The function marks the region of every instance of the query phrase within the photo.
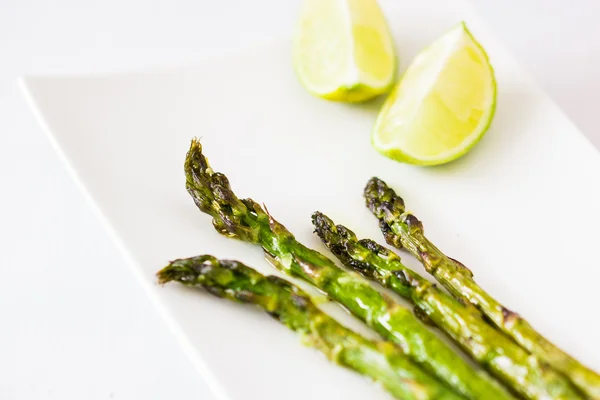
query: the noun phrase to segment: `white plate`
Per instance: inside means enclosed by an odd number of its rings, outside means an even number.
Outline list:
[[[369,133],[378,109],[375,103],[351,106],[326,102],[310,96],[297,84],[291,64],[288,42],[179,71],[79,77],[34,77],[23,79],[25,90],[37,117],[139,279],[197,367],[222,399],[335,399],[388,398],[387,394],[353,373],[331,365],[318,352],[304,348],[289,330],[250,307],[234,304],[174,284],[159,288],[153,274],[171,259],[205,253],[241,260],[264,272],[272,272],[258,248],[219,236],[211,227],[210,218],[197,210],[185,191],[182,163],[191,137],[201,136],[205,151],[215,169],[227,173],[237,194],[266,203],[271,213],[310,246],[326,251],[313,234],[309,214],[318,209],[362,235],[382,240],[376,222],[364,206],[361,192],[367,179],[377,174],[403,195],[408,205],[424,222],[429,235],[443,249],[470,267],[484,288],[529,319],[543,333],[589,365],[600,370],[599,322],[598,318],[600,267],[597,255],[600,220],[600,156],[552,102],[540,92],[476,15],[463,2],[415,0],[383,3],[398,46],[403,68],[419,50],[463,18],[488,51],[497,73],[499,91],[497,115],[490,131],[469,156],[441,168],[418,168],[393,162],[376,153],[369,144]],[[411,257],[404,256],[407,264],[423,271]],[[351,319],[337,310],[338,317],[351,324]],[[81,274],[102,274],[82,267]]]

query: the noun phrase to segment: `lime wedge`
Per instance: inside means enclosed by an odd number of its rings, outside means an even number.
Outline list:
[[[302,7],[300,18],[294,37],[293,53],[295,70],[303,86],[314,95],[331,100],[349,102],[361,102],[390,90],[393,83],[396,69],[396,62],[393,43],[383,14],[376,0],[305,0]]]
[[[372,143],[379,152],[395,160],[418,165],[438,165],[454,160],[468,152],[483,136],[490,124],[494,114],[496,97],[496,86],[493,69],[484,50],[471,34],[464,23],[461,23],[421,52],[410,66],[385,103],[379,115],[372,134]]]

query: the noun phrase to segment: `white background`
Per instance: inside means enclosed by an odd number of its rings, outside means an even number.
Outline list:
[[[298,1],[254,0],[162,0],[156,1],[0,0],[0,180],[2,187],[0,209],[0,399],[213,399],[203,382],[163,324],[63,168],[25,104],[16,85],[16,77],[26,74],[89,73],[197,63],[205,58],[289,36]],[[600,132],[596,126],[600,97],[600,32],[597,21],[600,5],[596,0],[512,0],[508,1],[480,0],[473,3],[538,82],[596,145],[600,147]]]

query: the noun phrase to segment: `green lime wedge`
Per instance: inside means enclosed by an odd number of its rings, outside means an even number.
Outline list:
[[[389,91],[393,85],[396,68],[396,61],[392,39],[382,12],[376,0],[305,0],[302,7],[298,24],[294,37],[294,66],[301,83],[310,93],[326,99],[347,102],[360,102]]]
[[[493,70],[486,53],[467,28],[465,24],[461,23],[418,54],[386,101],[377,119],[372,135],[373,146],[381,153],[398,161],[419,165],[438,165],[452,161],[467,153],[482,137],[490,125],[494,114],[496,99],[496,84]]]

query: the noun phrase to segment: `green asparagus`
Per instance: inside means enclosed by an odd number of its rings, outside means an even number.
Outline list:
[[[512,338],[525,349],[534,354],[568,377],[577,387],[591,399],[600,399],[600,375],[584,365],[552,343],[538,332],[521,316],[505,307],[480,287],[473,278],[472,272],[461,263],[447,256],[429,241],[424,234],[423,225],[414,215],[405,211],[404,200],[399,196],[380,179],[373,178],[368,182],[364,192],[367,206],[380,221],[380,227],[388,243],[398,248],[405,248],[419,259],[427,271],[431,274],[451,293],[456,297],[472,304],[490,319],[499,329]]]
[[[222,174],[212,170],[203,154],[200,142],[194,138],[186,158],[185,167],[187,189],[199,209],[213,217],[213,225],[217,231],[224,235],[260,245],[273,265],[288,274],[306,280],[327,294],[384,337],[398,345],[407,355],[440,380],[450,386],[458,393],[470,399],[500,399],[507,398],[505,391],[483,372],[474,369],[442,341],[419,322],[410,311],[376,290],[365,280],[338,267],[330,260],[321,254],[302,245],[283,225],[278,222],[257,203],[250,199],[241,200],[233,192],[226,177]]]
[[[205,255],[172,262],[157,274],[160,283],[177,281],[185,285],[202,287],[212,294],[232,300],[256,305],[280,322],[301,335],[304,343],[321,351],[333,362],[369,377],[374,381],[379,383],[397,399],[423,400],[428,399],[458,400],[462,399],[444,385],[432,377],[404,355],[399,348],[389,342],[368,340],[346,328],[317,308],[306,294],[297,287],[282,279],[274,276],[265,276],[237,261],[219,260],[209,255]]]
[[[471,305],[462,303],[440,290],[433,284],[415,272],[403,265],[398,255],[375,242],[368,239],[359,240],[352,231],[341,225],[336,225],[324,214],[317,212],[312,216],[315,231],[324,243],[346,266],[394,291],[415,304],[415,313],[430,321],[456,341],[468,354],[504,383],[526,399],[581,399],[567,379],[523,349],[519,345],[484,321],[481,313]]]

